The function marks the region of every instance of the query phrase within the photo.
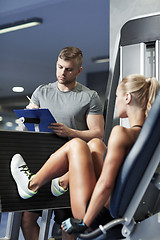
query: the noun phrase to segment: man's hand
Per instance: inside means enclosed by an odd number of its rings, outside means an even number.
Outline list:
[[[30,102],[26,107],[26,109],[35,109],[40,108],[35,104]]]
[[[52,124],[48,127],[51,129],[59,136],[62,137],[73,137],[71,136],[72,132],[72,129],[68,128],[65,124],[59,123],[50,123]]]
[[[83,233],[87,228],[86,224],[83,221],[83,220],[76,219],[72,218],[68,218],[68,219],[62,222],[62,228],[65,232],[69,234],[76,233]]]

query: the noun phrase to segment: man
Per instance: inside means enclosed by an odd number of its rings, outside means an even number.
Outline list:
[[[28,105],[27,108],[48,108],[56,120],[56,123],[52,123],[50,127],[58,136],[63,137],[73,138],[77,137],[82,139],[88,142],[90,140],[95,137],[103,139],[104,133],[104,121],[102,113],[102,106],[98,94],[94,91],[89,89],[83,85],[77,82],[77,78],[82,71],[82,52],[78,48],[72,47],[66,47],[60,52],[56,66],[56,73],[57,81],[46,85],[42,85],[37,88],[33,93],[31,98],[33,102]],[[39,212],[24,212],[22,219],[22,229],[24,236],[26,240],[38,240],[39,231],[39,227],[37,223],[37,220],[40,215]],[[56,180],[52,181],[52,192],[57,196],[63,194],[66,190],[68,186],[68,176],[67,174]],[[66,210],[59,210],[56,214],[55,210],[55,222],[57,218],[59,223],[64,220],[58,219],[60,215],[64,215],[64,219],[66,219]],[[67,239],[65,235],[62,240]]]

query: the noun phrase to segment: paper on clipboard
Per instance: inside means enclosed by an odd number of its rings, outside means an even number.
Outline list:
[[[22,109],[14,110],[14,111],[19,118],[29,119],[33,120],[33,123],[25,123],[25,121],[24,120],[24,124],[28,130],[29,131],[35,131],[35,124],[34,120],[37,119],[39,120],[39,124],[38,124],[40,133],[41,132],[53,132],[53,130],[47,127],[53,122],[56,122],[55,118],[53,116],[49,110],[50,109],[44,108],[42,109]]]

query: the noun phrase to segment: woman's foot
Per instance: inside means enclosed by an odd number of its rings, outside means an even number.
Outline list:
[[[20,154],[15,154],[12,158],[10,166],[11,170],[11,173],[17,185],[18,192],[21,198],[26,199],[27,199],[35,195],[38,192],[35,192],[29,189],[29,183],[31,179],[34,175],[31,172]]]
[[[63,195],[67,190],[68,192],[68,188],[66,189],[65,189],[61,186],[60,186],[59,182],[59,178],[56,178],[52,180],[51,187],[51,191],[53,195],[57,197]]]

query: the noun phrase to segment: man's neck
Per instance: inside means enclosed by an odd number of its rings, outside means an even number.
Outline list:
[[[69,84],[60,84],[59,81],[57,85],[59,90],[65,92],[72,91],[70,90],[74,89],[77,84],[77,81],[73,82]]]

